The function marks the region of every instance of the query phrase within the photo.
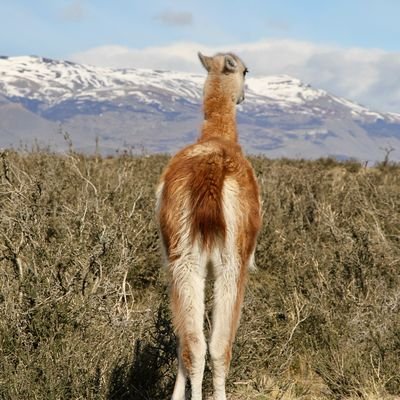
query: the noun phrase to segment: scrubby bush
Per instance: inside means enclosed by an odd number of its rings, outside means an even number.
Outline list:
[[[59,155],[44,152],[20,153],[5,151],[0,160],[0,399],[167,399],[170,395],[176,368],[175,339],[170,323],[167,285],[154,215],[154,189],[168,156],[119,156],[114,158],[90,157],[77,154]],[[349,398],[390,399],[400,395],[400,166],[391,164],[390,168],[365,168],[356,162],[271,160],[256,156],[253,161],[262,190],[264,225],[257,245],[256,260],[259,270],[251,275],[232,363],[229,385],[234,399],[344,399]],[[209,331],[210,307],[204,328]]]

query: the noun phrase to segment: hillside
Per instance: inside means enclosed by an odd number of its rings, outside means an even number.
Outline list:
[[[3,57],[0,61],[0,147],[18,147],[21,143],[30,146],[37,140],[43,146],[49,145],[54,149],[66,149],[63,133],[67,132],[78,150],[91,153],[96,149],[96,139],[102,154],[115,154],[115,150],[132,149],[139,152],[144,149],[148,152],[173,152],[183,145],[194,140],[198,134],[201,118],[201,98],[204,75],[199,75],[169,71],[103,68],[38,57]],[[400,160],[400,114],[374,112],[367,108],[308,85],[293,77],[287,76],[254,77],[250,76],[247,81],[246,101],[238,109],[240,139],[247,152],[271,157],[312,158],[331,156],[341,159],[356,158],[365,161],[374,161],[383,159],[383,148],[394,147],[393,160]]]
[[[35,399],[73,399],[164,400],[169,398],[176,368],[175,345],[168,309],[168,290],[154,217],[154,193],[156,182],[168,158],[164,156],[134,156],[127,154],[115,158],[89,157],[72,152],[62,155],[40,152],[20,153],[0,152],[0,386],[0,398],[6,400]],[[400,320],[400,166],[388,164],[366,169],[357,163],[340,163],[327,159],[312,161],[274,160],[254,156],[252,160],[260,183],[263,202],[263,227],[256,250],[257,271],[250,278],[229,377],[228,390],[233,399],[333,400],[337,399],[394,400],[399,398]],[[210,393],[210,370],[206,374],[206,392]]]

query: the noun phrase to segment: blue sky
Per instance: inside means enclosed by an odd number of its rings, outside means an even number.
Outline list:
[[[400,0],[337,0],[333,1],[311,0],[224,0],[218,1],[164,0],[148,1],[124,0],[11,0],[0,3],[2,19],[0,26],[0,54],[12,56],[31,54],[115,67],[135,67],[199,71],[196,51],[234,50],[244,57],[255,75],[286,73],[294,75],[312,84],[378,109],[390,110],[400,112],[400,78],[397,78],[400,64]]]
[[[268,38],[288,38],[349,47],[379,48],[390,51],[400,51],[400,0],[337,0],[333,1],[295,0],[270,1],[266,0],[194,1],[172,0],[168,1],[102,0],[9,0],[0,5],[3,17],[0,29],[0,50],[8,55],[37,54],[53,57],[63,57],[97,46],[114,44],[137,48],[165,45],[176,41],[199,42],[208,45],[229,45],[233,43],[250,42]]]

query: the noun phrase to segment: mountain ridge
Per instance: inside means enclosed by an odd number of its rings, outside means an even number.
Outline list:
[[[21,113],[21,119],[36,120],[37,129],[14,131],[14,136],[21,142],[31,143],[34,138],[59,150],[66,146],[58,132],[68,131],[76,148],[83,151],[93,151],[97,137],[103,153],[111,153],[122,148],[144,148],[150,152],[173,152],[184,145],[195,140],[200,129],[202,88],[205,80],[205,75],[170,71],[124,68],[116,69],[92,66],[34,56],[9,57],[0,55],[0,111],[10,103],[17,103],[32,114]],[[313,158],[327,156],[373,160],[382,159],[382,147],[392,147],[400,151],[400,114],[376,112],[343,98],[332,95],[321,89],[316,89],[296,78],[286,75],[251,77],[246,80],[246,100],[238,109],[238,119],[241,142],[247,152],[265,154],[271,157],[292,157]],[[2,120],[0,124],[0,146],[19,145],[10,134],[10,129],[16,129],[15,124]],[[393,154],[395,159],[400,159],[396,150]]]

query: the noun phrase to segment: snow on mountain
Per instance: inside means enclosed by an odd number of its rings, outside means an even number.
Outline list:
[[[200,75],[178,73],[174,72],[133,69],[113,69],[82,65],[66,61],[57,61],[49,59],[30,56],[4,58],[0,59],[0,90],[8,97],[24,97],[45,102],[50,106],[72,97],[83,97],[96,99],[103,98],[106,92],[109,100],[125,95],[133,94],[147,101],[152,101],[148,90],[157,89],[169,91],[179,96],[184,96],[188,99],[199,101],[201,94],[201,87],[204,78]],[[148,88],[147,93],[143,88]]]
[[[306,101],[318,99],[320,97],[327,95],[326,91],[314,89],[310,86],[304,84],[299,80],[286,75],[280,75],[278,76],[270,76],[258,78],[250,78],[247,80],[247,84],[250,90],[256,95],[265,97],[284,106],[289,106],[292,104],[301,104]]]
[[[7,120],[0,121],[0,146],[17,145],[10,135],[29,142],[35,133],[35,139],[54,137],[53,144],[60,146],[56,131],[67,130],[78,148],[87,151],[92,150],[97,136],[106,153],[125,146],[145,147],[149,151],[173,151],[196,138],[201,118],[201,99],[205,75],[165,71],[137,69],[114,69],[97,67],[31,56],[17,57],[0,57],[0,109],[10,102],[20,104],[27,112],[21,113],[21,118],[32,120],[44,130],[41,136],[36,128],[30,133],[25,123],[24,133],[16,132],[16,125]],[[293,77],[281,76],[251,77],[247,79],[246,101],[239,108],[238,115],[242,142],[246,150],[273,156],[314,157],[331,155],[345,158],[352,157],[368,159],[381,159],[380,147],[391,146],[400,151],[400,114],[390,113],[379,113],[345,99],[334,96],[323,90],[314,88]],[[39,117],[43,123],[38,124]]]

